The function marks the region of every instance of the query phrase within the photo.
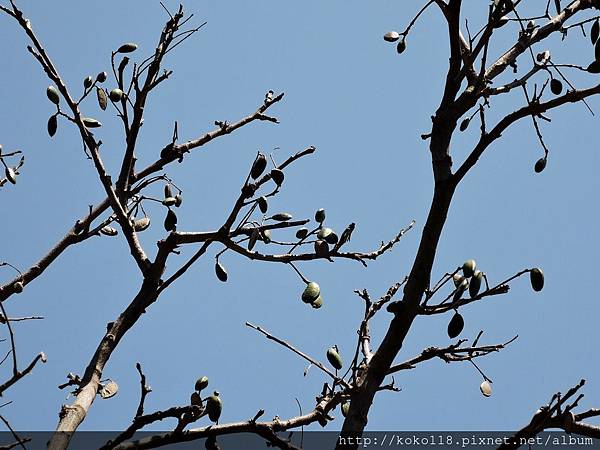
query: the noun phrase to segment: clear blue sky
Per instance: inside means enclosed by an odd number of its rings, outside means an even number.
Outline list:
[[[321,284],[326,305],[316,312],[300,301],[301,282],[288,266],[251,262],[236,255],[224,254],[231,281],[220,284],[213,272],[215,247],[153,305],[117,349],[103,375],[118,381],[121,390],[112,400],[96,400],[82,430],[121,429],[129,424],[140,396],[135,362],[141,362],[153,390],[145,407],[150,411],[187,402],[197,376],[210,376],[210,390],[219,389],[224,403],[222,421],[247,420],[263,407],[267,418],[297,415],[296,396],[305,411],[310,410],[325,378],[314,368],[304,377],[305,361],[244,326],[245,320],[258,324],[324,361],[326,348],[337,342],[345,359],[350,361],[364,305],[352,290],[366,288],[376,297],[409,272],[433,190],[429,151],[419,135],[427,131],[441,94],[448,56],[445,30],[438,12],[427,12],[409,37],[408,50],[401,56],[380,38],[385,31],[403,28],[424,1],[382,1],[224,2],[212,0],[184,5],[206,28],[167,57],[166,67],[176,72],[149,101],[138,153],[141,166],[156,159],[178,119],[181,139],[191,139],[213,128],[214,120],[235,120],[255,110],[269,89],[286,92],[285,100],[272,110],[282,124],[256,123],[192,153],[183,165],[170,165],[167,173],[184,189],[185,203],[178,211],[181,231],[216,229],[228,214],[257,150],[274,151],[277,161],[312,144],[319,152],[288,169],[283,191],[270,207],[310,219],[318,207],[326,207],[329,225],[340,231],[350,222],[358,223],[349,249],[372,250],[415,218],[417,227],[391,252],[366,268],[348,261],[300,264],[305,274]],[[526,278],[514,282],[510,294],[464,308],[465,337],[471,338],[485,329],[481,343],[502,342],[519,333],[519,340],[503,352],[477,361],[494,383],[494,396],[485,399],[479,392],[480,376],[469,363],[429,362],[395,377],[403,392],[378,394],[370,415],[369,430],[512,429],[527,423],[532,413],[554,393],[587,378],[583,407],[599,406],[597,272],[598,230],[597,121],[582,105],[571,105],[550,114],[554,123],[542,125],[551,153],[547,169],[537,176],[532,165],[542,154],[529,119],[512,128],[491,148],[459,187],[438,252],[434,277],[473,257],[494,282],[525,267],[541,266],[547,275],[543,293],[533,293]],[[46,320],[15,324],[20,362],[25,365],[38,351],[45,351],[49,360],[7,393],[3,400],[15,402],[1,411],[17,429],[53,430],[68,392],[57,390],[68,372],[82,373],[107,325],[128,304],[140,285],[140,277],[121,236],[96,238],[70,249],[41,277],[5,305],[12,316],[42,314]],[[92,164],[85,158],[75,129],[61,122],[57,136],[51,140],[44,129],[52,108],[44,95],[49,82],[25,48],[23,33],[4,15],[0,19],[0,99],[0,141],[6,150],[21,148],[28,160],[16,187],[2,188],[1,259],[26,268],[52,247],[73,222],[104,195]],[[99,6],[71,0],[60,2],[20,2],[62,75],[77,93],[85,76],[109,69],[110,51],[131,40],[140,45],[136,58],[152,52],[166,15],[157,2],[109,0]],[[448,346],[447,315],[417,320],[398,359],[405,360],[429,346]],[[113,174],[121,158],[123,137],[118,120],[91,101],[83,106],[84,113],[102,120],[103,156]],[[553,53],[557,61],[587,64],[593,56],[589,41],[573,37]],[[165,212],[150,205],[153,226],[140,236],[152,255],[156,241],[165,235],[161,225]],[[468,133],[453,140],[453,156],[456,164],[467,155],[477,136]],[[377,345],[391,317],[382,311],[372,325],[373,342]],[[494,101],[498,115],[522,103],[522,94]],[[514,39],[515,30],[502,33],[491,51],[495,56]],[[478,23],[488,2],[465,2]],[[596,83],[597,77],[577,77],[583,87]],[[1,269],[2,281],[14,276],[8,269]],[[184,258],[172,257],[171,270]],[[588,102],[600,113],[600,100]],[[521,70],[531,64],[523,57]],[[338,418],[329,429],[342,426]]]

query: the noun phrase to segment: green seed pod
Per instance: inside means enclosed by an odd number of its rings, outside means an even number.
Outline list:
[[[171,187],[169,184],[166,184],[164,188],[164,197],[166,198],[173,197],[173,195]]]
[[[398,54],[402,54],[406,49],[406,40],[407,39],[403,38],[399,40],[396,49]]]
[[[278,169],[273,169],[270,171],[270,175],[273,181],[279,186],[281,186],[284,180],[285,176],[282,170]]]
[[[263,242],[267,244],[271,242],[271,231],[268,229],[264,229],[266,230],[262,230],[262,238]]]
[[[254,247],[258,239],[260,234],[258,230],[256,229],[257,228],[253,229],[250,235],[248,243],[248,250],[251,251]]]
[[[46,91],[48,99],[53,103],[57,105],[59,104],[60,100],[60,98],[58,90],[53,86],[49,86]]]
[[[534,167],[534,171],[537,173],[541,173],[545,168],[547,164],[547,158],[545,157],[541,157],[543,158],[538,159],[535,164]]]
[[[16,173],[13,168],[9,167],[6,167],[5,170],[5,176],[10,183],[15,184],[16,184]]]
[[[538,292],[542,290],[544,286],[544,275],[542,270],[538,268],[533,268],[530,272],[530,282],[532,287],[534,291]]]
[[[204,376],[203,376],[199,378],[198,378],[195,383],[195,390],[199,392],[200,392],[204,389],[209,385],[209,381],[208,377]]]
[[[183,199],[181,194],[177,194],[175,197],[175,207],[180,207],[182,203]]]
[[[342,403],[341,408],[342,415],[345,417],[347,417],[350,407],[350,402],[348,401],[346,401]]]
[[[86,128],[97,128],[102,126],[101,122],[98,121],[98,120],[91,118],[84,117],[82,120],[83,123]]]
[[[322,208],[321,208],[317,210],[315,214],[315,221],[319,223],[323,223],[324,222],[326,217],[326,213],[324,209]]]
[[[139,232],[146,230],[150,225],[150,218],[148,217],[144,217],[134,221],[133,225],[134,231]]]
[[[553,78],[550,83],[550,88],[552,93],[556,95],[560,95],[563,89],[563,85],[561,81],[555,78]]]
[[[329,247],[326,241],[322,240],[317,240],[314,245],[315,253],[320,257],[328,257],[329,255]]]
[[[202,401],[199,393],[197,392],[193,392],[190,397],[190,404],[193,405],[198,406],[202,406]]]
[[[484,380],[480,385],[480,390],[482,394],[486,397],[490,397],[492,394],[492,388],[490,383],[486,380]]]
[[[387,42],[395,42],[399,39],[401,35],[396,31],[391,31],[384,34],[383,39]]]
[[[337,346],[333,346],[328,349],[326,355],[329,362],[336,370],[340,370],[343,366],[343,362],[341,356],[339,355]]]
[[[106,81],[107,77],[107,73],[103,71],[104,72],[99,72],[96,77],[96,81],[100,83],[102,83]]]
[[[138,48],[137,44],[133,43],[126,43],[122,45],[121,45],[117,51],[117,53],[130,53],[134,51]]]
[[[116,236],[118,233],[117,229],[107,225],[100,229],[100,233],[107,236]]]
[[[459,128],[461,132],[462,132],[466,131],[470,123],[470,118],[465,118],[461,123]]]
[[[268,208],[268,203],[266,197],[263,196],[259,198],[258,199],[257,201],[259,209],[264,215],[267,212]]]
[[[176,204],[176,199],[173,197],[168,197],[164,199],[163,198],[162,203],[163,205],[168,207],[172,206]]]
[[[468,278],[472,277],[476,268],[476,264],[475,260],[471,259],[465,262],[462,266],[463,273],[466,278]]]
[[[307,285],[302,294],[302,301],[306,303],[311,303],[315,301],[319,298],[320,294],[320,286],[315,282],[310,281]]]
[[[464,320],[462,316],[456,311],[454,315],[448,325],[447,332],[449,337],[452,339],[456,338],[462,331],[464,327]]]
[[[91,76],[88,76],[84,79],[83,84],[85,89],[87,89],[91,87],[93,83],[93,80]]]
[[[483,274],[480,270],[476,270],[473,276],[470,281],[469,286],[469,293],[471,298],[473,298],[477,296],[480,290],[482,283],[483,278]]]
[[[22,293],[24,289],[24,284],[20,281],[18,281],[13,284],[13,289],[15,293]]]
[[[116,88],[112,90],[111,90],[109,94],[109,97],[112,102],[119,102],[123,97],[124,92],[120,89]]]
[[[170,232],[176,230],[177,221],[177,217],[175,213],[171,210],[168,210],[168,212],[164,221],[164,226],[165,230]]]
[[[600,35],[600,25],[598,19],[596,19],[593,23],[590,32],[590,37],[592,45],[593,45],[597,42]]]
[[[219,396],[219,392],[215,391],[213,395],[208,397],[206,400],[206,410],[211,421],[216,423],[221,415],[222,409],[222,402]]]
[[[106,110],[108,101],[106,93],[102,88],[97,87],[96,89],[97,99],[99,106],[102,110]]]
[[[318,296],[317,299],[310,303],[311,305],[314,309],[318,309],[322,307],[323,303],[323,299],[321,295]]]
[[[287,213],[277,213],[270,218],[273,219],[273,220],[282,222],[291,220],[293,216],[291,214]]]
[[[257,178],[261,176],[266,168],[267,164],[267,160],[264,154],[263,154],[259,152],[252,166],[251,171],[251,177],[256,180]]]
[[[49,117],[47,124],[47,130],[50,137],[52,137],[56,134],[58,122],[57,121],[57,115],[53,115]]]
[[[458,274],[453,275],[453,281],[455,285],[455,287],[459,288],[459,287],[463,290],[465,290],[468,286],[468,280],[464,277],[457,273]]]
[[[308,235],[309,231],[308,229],[303,227],[297,230],[295,236],[296,234],[296,238],[300,239],[304,239]]]

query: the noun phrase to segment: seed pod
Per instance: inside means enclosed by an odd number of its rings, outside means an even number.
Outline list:
[[[448,325],[447,332],[449,337],[452,339],[456,338],[462,331],[464,327],[464,320],[462,316],[456,311],[454,315]]]
[[[459,128],[461,132],[462,132],[466,131],[470,123],[470,118],[465,118],[461,123]]]
[[[399,40],[396,49],[398,54],[402,54],[406,49],[406,40],[407,39],[403,38]]]
[[[150,225],[150,218],[148,217],[144,217],[134,221],[133,226],[133,227],[136,232],[140,232],[146,230]]]
[[[471,298],[473,298],[477,296],[480,290],[483,278],[483,274],[480,270],[476,270],[473,276],[470,281],[469,286],[469,293]]]
[[[206,400],[206,410],[211,421],[216,423],[221,415],[222,409],[222,402],[219,396],[219,392],[215,391],[212,396],[209,396]]]
[[[547,159],[545,156],[537,160],[534,166],[534,171],[537,173],[541,173],[545,168],[547,163]]]
[[[328,257],[329,253],[329,247],[326,241],[322,240],[317,240],[314,245],[315,253],[320,257]]]
[[[471,259],[465,262],[462,266],[463,273],[466,278],[469,278],[473,275],[476,268],[476,264],[475,260]]]
[[[268,229],[264,229],[266,230],[262,230],[262,236],[263,242],[267,244],[271,242],[271,231]]]
[[[542,290],[544,286],[544,275],[542,270],[538,268],[533,268],[530,272],[530,282],[532,287],[534,291],[538,292]]]
[[[592,45],[596,43],[597,42],[600,35],[600,25],[598,19],[596,19],[593,23],[590,32],[590,37]]]
[[[15,293],[22,293],[24,289],[24,284],[20,281],[18,281],[13,284],[13,289]]]
[[[350,402],[348,401],[346,401],[342,403],[341,408],[342,415],[345,417],[347,417],[350,407]]]
[[[270,218],[273,219],[273,220],[282,222],[291,220],[293,216],[291,214],[287,213],[277,213]]]
[[[53,103],[57,105],[59,104],[60,98],[58,90],[53,86],[49,86],[47,89],[46,93],[49,100]]]
[[[176,204],[176,199],[173,197],[168,197],[164,199],[163,198],[162,203],[163,205],[168,207],[172,206]]]
[[[109,94],[109,97],[112,102],[119,102],[123,97],[124,92],[120,89],[116,88],[112,90],[111,90]]]
[[[202,406],[202,402],[200,394],[197,392],[193,392],[190,397],[190,404],[193,405],[198,406]]]
[[[333,346],[328,349],[326,355],[329,362],[336,370],[340,370],[343,366],[343,362],[341,357],[338,352],[337,346]]]
[[[264,214],[267,212],[268,208],[268,203],[266,197],[262,196],[256,200],[260,211]]]
[[[324,240],[334,231],[330,228],[324,227],[321,227],[317,234],[317,238],[320,239]]]
[[[177,221],[177,217],[175,213],[171,210],[168,210],[168,212],[164,221],[164,226],[165,230],[170,232],[176,230]]]
[[[320,286],[315,282],[310,281],[307,285],[302,294],[302,301],[306,303],[311,303],[317,300],[320,295]]]
[[[83,84],[85,89],[87,89],[91,87],[93,83],[92,77],[90,76],[88,76],[84,79]]]
[[[552,78],[550,82],[550,88],[552,93],[556,95],[560,95],[562,91],[563,87],[563,85],[561,81],[555,78]]]
[[[265,155],[259,152],[252,166],[251,171],[251,177],[256,180],[257,178],[261,176],[266,168],[267,164],[267,161]]]
[[[182,203],[183,199],[181,194],[177,194],[175,197],[175,207],[180,207]]]
[[[305,239],[309,232],[310,231],[306,228],[304,227],[297,230],[295,236],[299,239]]]
[[[255,228],[256,229],[253,229],[250,235],[248,243],[248,250],[251,251],[254,247],[258,239],[259,235],[259,231]]]
[[[96,77],[96,81],[100,83],[102,83],[106,81],[107,77],[107,73],[103,71],[103,72],[98,73]]]
[[[465,281],[467,284],[467,285],[462,284],[458,286],[453,295],[453,302],[458,302],[460,299],[461,301],[462,296],[466,289],[468,285],[468,282],[466,279]]]
[[[126,43],[122,45],[121,45],[117,51],[117,53],[130,53],[134,51],[138,48],[137,44],[133,43]]]
[[[321,208],[317,210],[315,214],[315,221],[319,223],[323,223],[324,222],[326,217],[326,213],[324,209],[322,208]]]
[[[460,286],[464,291],[468,286],[468,280],[464,277],[457,273],[458,274],[453,275],[453,281],[455,285],[455,287],[459,288]]]
[[[282,170],[278,169],[273,169],[270,171],[270,175],[273,181],[279,186],[281,186],[284,180],[285,176]]]
[[[164,188],[164,198],[173,197],[173,195],[171,187],[169,184],[166,184]]]
[[[388,42],[395,42],[400,38],[400,34],[398,32],[394,31],[391,31],[384,34],[383,39]]]
[[[592,62],[586,69],[589,73],[596,74],[600,73],[600,61],[596,60]]]
[[[311,303],[310,302],[311,306],[315,309],[318,309],[322,307],[323,303],[323,299],[322,296],[319,295],[319,297]]]
[[[222,282],[226,282],[228,278],[228,276],[227,272],[224,267],[220,264],[218,260],[217,260],[215,264],[215,272],[218,279]]]
[[[331,232],[325,239],[325,241],[329,244],[333,245],[337,244],[339,239],[336,233],[335,232]]]
[[[490,383],[486,380],[484,380],[480,385],[480,390],[482,394],[486,397],[490,397],[492,394],[492,388]]]
[[[57,128],[57,115],[53,115],[49,117],[47,124],[47,130],[50,137],[52,137],[56,134]]]
[[[96,119],[84,117],[82,120],[83,123],[86,128],[97,128],[102,126],[101,122],[97,121]]]
[[[5,170],[5,176],[10,183],[15,184],[16,184],[16,173],[13,168],[9,167],[6,167]]]
[[[195,383],[195,390],[199,392],[200,392],[208,386],[209,382],[209,381],[208,377],[204,376],[203,376],[199,378],[198,378]]]
[[[108,103],[106,92],[101,88],[97,87],[96,89],[97,99],[99,106],[102,110],[106,110],[107,106],[107,101]]]
[[[116,236],[118,233],[117,229],[107,225],[100,229],[100,233],[107,236]]]
[[[110,381],[110,382],[103,386],[100,391],[100,395],[102,399],[107,399],[113,397],[118,391],[118,385],[115,381]]]

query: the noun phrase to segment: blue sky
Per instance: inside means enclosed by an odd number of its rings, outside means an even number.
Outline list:
[[[188,402],[196,377],[207,375],[224,400],[223,421],[245,420],[265,408],[265,418],[297,415],[296,397],[307,412],[326,379],[314,368],[304,377],[305,362],[243,325],[247,321],[260,325],[324,361],[326,348],[337,343],[345,359],[350,361],[364,305],[352,291],[366,287],[376,298],[409,272],[432,194],[432,172],[427,143],[421,139],[439,102],[448,58],[446,35],[439,12],[427,11],[408,38],[408,50],[401,56],[380,37],[389,29],[402,29],[423,2],[302,1],[219,2],[210,1],[186,3],[186,11],[195,13],[195,23],[209,22],[197,35],[169,55],[165,66],[175,72],[149,101],[137,154],[141,167],[154,160],[170,138],[173,122],[178,119],[180,139],[192,139],[213,128],[215,119],[233,121],[254,111],[270,88],[287,96],[271,110],[282,123],[256,123],[194,151],[182,165],[171,165],[167,172],[184,191],[185,203],[178,211],[180,230],[210,230],[219,227],[232,207],[257,150],[273,151],[277,162],[312,144],[319,150],[286,171],[286,183],[269,208],[309,219],[320,206],[327,210],[327,224],[340,232],[349,222],[357,222],[350,249],[371,250],[414,219],[418,225],[391,252],[365,267],[349,261],[303,263],[300,269],[322,286],[326,305],[316,312],[299,301],[303,285],[289,266],[252,262],[227,253],[221,258],[229,273],[229,282],[220,284],[213,271],[215,247],[153,305],[117,349],[103,375],[120,383],[118,396],[95,402],[82,430],[121,429],[128,425],[138,404],[139,386],[135,363],[140,361],[153,389],[145,407],[150,411]],[[369,430],[512,429],[528,422],[532,413],[554,393],[587,378],[583,407],[600,406],[597,347],[599,337],[596,260],[599,248],[597,195],[598,187],[597,120],[581,105],[570,105],[549,114],[554,122],[541,124],[551,153],[547,169],[538,176],[532,166],[542,154],[529,119],[514,126],[488,150],[457,191],[437,255],[434,278],[473,257],[493,281],[499,281],[525,267],[541,266],[546,274],[546,289],[534,294],[525,278],[513,282],[510,294],[464,308],[465,329],[461,337],[471,338],[485,329],[481,343],[503,342],[518,334],[520,338],[506,350],[477,362],[494,383],[494,395],[485,399],[479,392],[480,376],[469,363],[446,364],[436,360],[395,376],[402,393],[379,393],[370,414]],[[15,402],[1,411],[17,429],[52,430],[68,393],[57,389],[69,372],[82,373],[106,327],[136,294],[141,278],[121,236],[95,238],[70,249],[40,278],[6,304],[10,315],[43,315],[45,320],[15,324],[20,362],[24,364],[42,349],[49,359],[4,396]],[[85,158],[75,129],[62,122],[54,140],[46,136],[46,120],[53,111],[44,94],[49,81],[25,48],[24,35],[8,17],[0,17],[0,52],[4,55],[0,77],[0,138],[5,150],[20,148],[28,158],[17,186],[2,188],[1,260],[26,268],[51,248],[78,217],[105,196],[92,164]],[[44,2],[21,3],[28,18],[64,78],[77,93],[85,76],[109,69],[110,51],[131,40],[140,45],[136,58],[151,54],[166,16],[158,2],[103,2],[102,8],[70,0],[58,6]],[[428,346],[448,346],[447,315],[417,319],[398,359],[407,360]],[[85,113],[102,121],[103,158],[114,174],[121,159],[123,138],[117,118],[91,101],[82,106]],[[587,65],[594,54],[589,42],[574,31],[563,47],[556,38],[549,45],[556,61]],[[149,206],[154,225],[140,237],[152,255],[157,240],[163,237],[161,208]],[[452,151],[456,168],[476,141],[476,126],[455,138]],[[524,102],[519,94],[494,100],[488,123]],[[382,311],[371,325],[375,345],[384,334],[391,316]],[[502,31],[491,51],[496,56],[514,40],[515,29]],[[474,25],[485,13],[479,2],[466,1]],[[578,86],[592,86],[598,78],[577,76]],[[600,112],[600,101],[591,98],[590,106]],[[2,281],[14,275],[2,268]],[[184,260],[174,256],[170,269]],[[521,70],[531,64],[523,57]],[[339,417],[330,429],[342,426]]]

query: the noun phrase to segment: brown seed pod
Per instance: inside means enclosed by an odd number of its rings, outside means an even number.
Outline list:
[[[163,205],[169,207],[174,205],[178,202],[177,201],[175,197],[168,197],[164,199],[163,198],[162,203]]]
[[[171,187],[169,184],[166,184],[164,188],[164,198],[173,197],[173,195]]]
[[[87,89],[91,87],[93,83],[93,80],[91,76],[88,76],[84,79],[83,84],[85,89]]]
[[[556,95],[560,95],[563,89],[563,85],[561,81],[555,78],[552,78],[550,82],[550,88],[552,93]]]
[[[541,157],[543,158],[538,159],[535,164],[534,167],[534,171],[537,173],[541,173],[545,168],[547,164],[547,158],[545,157]]]
[[[318,309],[322,307],[323,303],[323,299],[321,295],[318,296],[317,299],[310,303],[311,305],[314,309]]]
[[[190,404],[193,405],[198,406],[202,406],[202,402],[200,394],[197,392],[193,392],[190,397]]]
[[[477,296],[480,290],[482,283],[483,278],[483,274],[480,270],[476,270],[473,276],[470,281],[469,286],[469,293],[471,298],[473,298]]]
[[[177,194],[175,197],[175,207],[180,207],[182,203],[183,199],[181,194]]]
[[[118,234],[118,230],[112,227],[107,225],[100,229],[100,233],[107,236],[115,236]]]
[[[119,388],[117,383],[113,381],[110,381],[110,382],[103,386],[100,390],[100,395],[102,399],[107,399],[113,397],[117,393]]]
[[[53,86],[49,86],[47,89],[46,93],[49,100],[56,105],[58,105],[60,101],[60,96],[58,90]]]
[[[106,93],[103,88],[97,87],[96,89],[97,99],[99,106],[102,110],[106,110],[108,101]]]
[[[314,245],[315,253],[320,257],[328,257],[329,255],[329,247],[326,241],[322,240],[317,240]]]
[[[47,124],[47,130],[50,137],[52,137],[56,134],[58,122],[57,124],[57,115],[53,115],[49,117]]]
[[[257,178],[261,176],[266,168],[267,164],[267,160],[264,154],[263,154],[259,152],[252,166],[251,171],[251,177],[256,180]]]
[[[270,175],[273,181],[279,186],[281,186],[284,180],[285,176],[283,171],[279,169],[273,169],[270,171]]]
[[[470,123],[470,118],[465,118],[461,123],[459,128],[461,132],[462,132],[466,131]]]
[[[195,383],[195,390],[199,392],[206,388],[209,384],[209,380],[207,376],[203,376],[199,378],[198,378]]]
[[[117,53],[130,53],[134,51],[138,48],[137,44],[133,43],[126,43],[122,45],[121,45],[117,51]]]
[[[175,231],[176,229],[177,221],[177,217],[175,213],[171,210],[168,210],[168,212],[164,221],[164,227],[166,231]]]
[[[400,39],[401,34],[396,31],[390,31],[386,33],[385,33],[383,37],[383,39],[387,42],[395,42],[399,39]]]
[[[309,231],[307,228],[304,227],[297,230],[295,236],[299,239],[303,239],[308,235]]]
[[[293,216],[291,214],[287,213],[278,213],[271,216],[272,221],[273,220],[283,222],[291,220]]]
[[[533,268],[530,272],[530,282],[532,287],[534,291],[538,292],[542,290],[544,286],[544,275],[542,270],[538,268]]]
[[[405,37],[399,40],[396,49],[398,54],[402,54],[406,49],[407,46]]]
[[[86,128],[97,128],[102,126],[102,123],[95,119],[91,118],[84,117],[82,120],[83,123]]]
[[[253,229],[250,235],[248,242],[248,250],[251,251],[254,247],[260,235],[260,234],[257,228]]]
[[[134,221],[133,225],[134,231],[139,232],[146,230],[150,225],[150,218],[148,217],[144,217]]]
[[[216,261],[215,268],[215,272],[218,279],[222,282],[226,282],[228,278],[228,274],[224,267],[221,265],[219,261]]]
[[[482,394],[486,397],[490,397],[492,394],[492,387],[489,381],[488,380],[484,380],[480,385],[480,390]]]
[[[258,206],[260,211],[264,214],[267,212],[268,208],[268,203],[266,197],[263,196],[257,199]]]
[[[102,83],[106,81],[107,77],[107,73],[103,71],[104,72],[99,72],[96,77],[96,81],[100,83]]]
[[[319,223],[323,223],[324,222],[326,217],[326,213],[324,209],[322,208],[321,208],[317,210],[315,214],[315,221]]]

